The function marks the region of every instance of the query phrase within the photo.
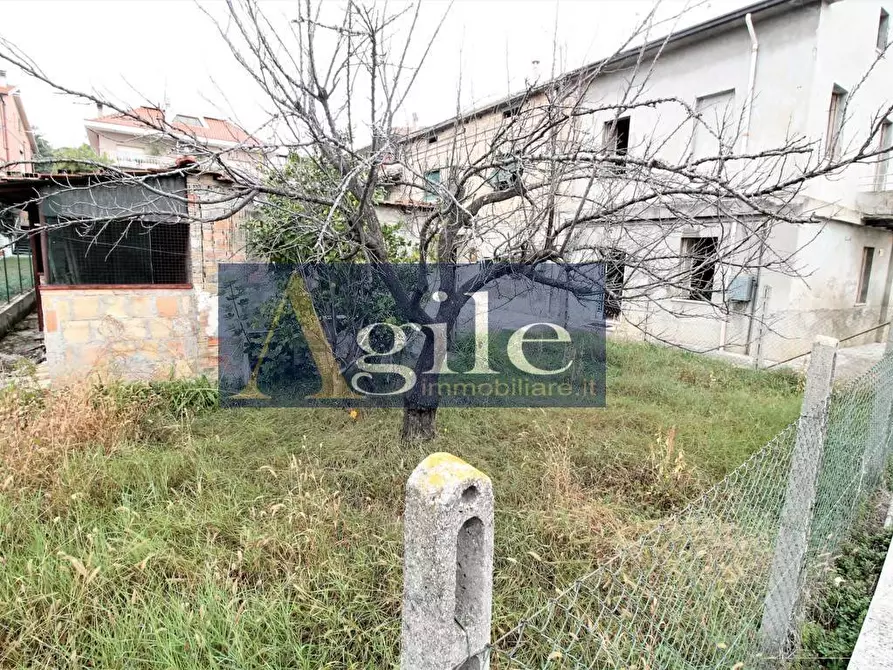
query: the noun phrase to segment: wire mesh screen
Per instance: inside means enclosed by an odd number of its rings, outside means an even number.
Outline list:
[[[189,282],[189,225],[185,223],[145,223],[138,219],[103,224],[81,225],[73,223],[67,225],[48,219],[50,230],[48,235],[49,243],[50,283],[67,285],[88,284],[180,284]]]
[[[703,496],[595,570],[580,579],[475,656],[474,663],[488,657],[490,668],[737,668],[774,665],[797,654],[799,624],[808,603],[864,501],[879,485],[890,451],[888,429],[893,393],[893,357],[886,357],[862,377],[835,391],[814,416],[799,419]],[[780,649],[766,649],[766,631],[780,625],[784,644]],[[799,458],[803,444],[819,445],[810,464]],[[800,546],[801,562],[785,551]]]

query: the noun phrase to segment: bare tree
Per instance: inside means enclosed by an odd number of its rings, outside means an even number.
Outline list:
[[[313,180],[270,159],[261,171],[233,158],[246,146],[216,151],[161,119],[136,119],[203,165],[223,171],[233,183],[228,191],[199,194],[219,218],[248,206],[276,208],[283,214],[266,251],[272,253],[300,237],[302,260],[361,259],[378,271],[406,320],[454,323],[469,293],[506,274],[523,272],[534,281],[548,281],[537,265],[597,259],[622,270],[605,285],[606,299],[669,313],[676,309],[667,296],[699,297],[719,320],[731,313],[725,290],[735,277],[765,271],[801,276],[795,251],[780,252],[767,243],[775,226],[817,221],[800,203],[805,188],[854,164],[886,159],[880,133],[893,105],[880,104],[870,118],[850,118],[848,107],[873,75],[873,64],[851,88],[833,136],[823,139],[789,133],[770,146],[750,142],[750,112],[755,98],[752,86],[741,105],[724,98],[695,101],[671,94],[652,94],[673,35],[651,42],[647,36],[667,25],[650,12],[615,53],[594,64],[538,82],[500,102],[422,131],[399,128],[397,121],[442,24],[423,35],[420,2],[394,13],[350,0],[336,17],[324,3],[300,2],[293,22],[276,26],[254,0],[229,0],[225,21],[207,12],[271,112],[269,142],[249,148],[263,156],[288,154],[312,167]],[[407,222],[402,236],[411,242],[420,265],[417,288],[407,288],[395,273],[393,244],[377,206],[382,198],[398,201],[431,201]],[[439,288],[449,296],[432,316],[425,308],[426,264],[485,259],[485,270],[464,284],[446,273]],[[435,433],[436,400],[411,394],[405,400],[404,439],[432,438]],[[65,88],[6,40],[0,42],[0,57],[63,92],[103,104],[126,116],[134,113],[94,94]],[[678,236],[691,229],[712,231],[708,242],[680,249]],[[629,114],[643,117],[654,132],[630,134]],[[117,181],[145,183],[145,178],[99,165]],[[426,344],[419,365],[430,368],[433,352]],[[649,329],[647,320],[631,320],[636,328]]]

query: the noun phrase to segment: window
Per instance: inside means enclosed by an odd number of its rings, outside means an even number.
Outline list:
[[[518,115],[520,111],[520,106],[516,104],[516,106],[505,109],[502,113],[503,119],[507,119]]]
[[[189,226],[185,223],[163,223],[145,224],[138,219],[86,226],[73,222],[68,225],[60,225],[60,220],[47,217],[50,266],[50,280],[52,284],[72,285],[85,284],[184,284],[190,281],[188,272]]]
[[[681,241],[681,249],[684,291],[682,296],[690,300],[711,301],[717,260],[719,237],[683,237]]]
[[[630,117],[625,117],[604,123],[604,144],[607,151],[616,155],[626,155],[629,147],[630,135]]]
[[[521,167],[518,161],[512,158],[504,158],[502,166],[495,169],[490,179],[490,183],[494,190],[505,190],[513,187],[519,180],[521,173]]]
[[[881,125],[879,141],[879,148],[887,152],[879,155],[876,167],[875,190],[880,191],[889,190],[887,184],[887,180],[889,172],[889,166],[891,158],[889,150],[893,147],[893,122],[886,120]]]
[[[825,157],[832,160],[838,159],[841,155],[842,133],[846,100],[846,91],[835,84],[833,89],[829,106],[826,133]]]
[[[860,275],[857,294],[857,304],[863,304],[868,302],[868,297],[871,273],[875,248],[871,247],[864,247],[863,250]]]
[[[433,144],[437,143],[438,139],[439,138],[435,135],[430,135],[427,139],[427,143],[429,144]]]
[[[438,188],[441,182],[441,169],[427,171],[424,176],[427,183],[426,191],[422,201],[429,202],[434,202],[439,199]]]
[[[198,127],[203,127],[204,125],[200,118],[192,116],[182,115],[176,115],[173,120],[174,123],[180,123],[191,126]]]
[[[885,10],[881,8],[879,21],[876,46],[879,52],[885,50],[888,44],[889,24],[889,13]]]
[[[604,319],[617,319],[621,316],[622,298],[625,274],[625,253],[618,249],[605,249],[603,255],[605,266],[604,289]]]
[[[738,125],[734,107],[735,103],[735,91],[733,89],[697,98],[695,105],[696,118],[692,137],[692,158],[697,159],[726,155],[730,152],[738,134]]]

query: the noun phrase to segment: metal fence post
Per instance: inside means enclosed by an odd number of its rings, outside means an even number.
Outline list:
[[[487,647],[490,640],[492,592],[493,536],[493,493],[490,478],[452,454],[436,453],[424,459],[413,472],[407,483],[404,519],[404,586],[400,665],[402,670],[484,670],[488,665]]]
[[[24,293],[24,289],[23,284],[21,266],[21,258],[17,255],[13,255],[16,261],[18,278],[18,294]]]
[[[820,472],[827,426],[828,410],[838,346],[838,339],[818,335],[813,345],[784,502],[771,567],[760,632],[762,653],[768,657],[777,658],[783,654],[800,595]]]
[[[2,259],[4,275],[4,280],[6,291],[6,302],[8,303],[10,302],[9,283],[7,268],[7,258],[4,253]]]
[[[768,304],[771,296],[771,285],[766,285],[763,290],[763,294],[760,309],[760,319],[758,327],[756,345],[756,351],[753,357],[753,365],[755,369],[759,369],[763,366],[764,344],[767,329],[766,324]]]

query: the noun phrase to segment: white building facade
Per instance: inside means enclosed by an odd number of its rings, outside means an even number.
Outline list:
[[[592,109],[614,105],[636,85],[640,99],[681,98],[705,123],[685,133],[686,111],[678,105],[633,106],[618,117],[617,108],[586,115],[578,130],[598,140],[624,144],[623,151],[680,162],[686,156],[712,155],[723,143],[725,125],[737,156],[759,155],[790,142],[812,142],[812,155],[793,156],[778,170],[787,170],[800,161],[857,150],[877,122],[883,130],[871,141],[886,149],[893,139],[890,122],[874,116],[893,100],[893,48],[885,53],[893,0],[766,0],[678,33],[659,47],[662,51],[643,74],[631,60],[616,59],[616,67],[601,67],[586,91],[584,104]],[[667,342],[700,351],[720,350],[780,361],[808,350],[817,333],[847,339],[848,346],[877,340],[885,334],[880,325],[889,320],[893,264],[893,171],[883,153],[880,159],[854,164],[830,176],[811,179],[785,205],[798,222],[776,221],[759,242],[776,263],[739,272],[727,267],[711,268],[700,275],[701,286],[656,288],[647,300],[619,298],[610,315],[616,335]],[[659,242],[678,258],[706,257],[716,248],[732,248],[759,227],[714,220],[706,210],[696,224],[677,226]],[[452,158],[435,145],[447,145],[457,132],[476,134],[499,123],[509,101],[465,116],[459,130],[455,119],[414,134],[409,140],[427,156],[418,172],[444,179]],[[582,235],[581,249],[602,243],[626,251],[647,237],[647,230],[665,229],[666,212],[655,210],[623,225],[640,233],[614,236],[595,226]],[[419,189],[394,189],[389,199],[394,202],[431,201],[431,195]],[[572,215],[578,199],[558,199],[559,217]],[[627,283],[636,270],[619,266]]]

